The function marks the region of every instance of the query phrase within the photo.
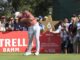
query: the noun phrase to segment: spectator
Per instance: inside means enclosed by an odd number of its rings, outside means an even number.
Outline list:
[[[38,17],[41,22],[43,19],[43,18],[44,17],[40,16]]]
[[[71,17],[70,25],[71,23],[72,25],[74,18],[75,17],[76,17],[76,14],[73,14]],[[77,19],[78,18],[76,18],[76,19]]]
[[[5,27],[5,26],[7,22],[6,21],[6,17],[4,16],[0,17],[2,18],[2,23],[4,27]]]
[[[40,26],[40,30],[44,30],[45,26],[41,23],[42,19],[43,18],[38,18],[37,20]]]
[[[64,23],[68,28],[70,24],[69,22],[69,19],[67,18],[64,19]]]
[[[4,26],[1,22],[0,20],[0,32],[5,32],[6,31]]]
[[[24,24],[23,31],[28,31],[28,27],[25,25]]]
[[[12,27],[13,25],[14,27],[14,18],[12,17],[10,17]]]
[[[6,31],[14,31],[14,26],[10,23],[13,22],[9,19],[8,18],[8,23],[5,25],[6,29]]]
[[[22,31],[23,29],[19,23],[19,20],[16,16],[14,24],[14,31]]]
[[[74,45],[75,37],[75,36],[77,32],[77,28],[76,23],[77,19],[78,18],[74,17],[72,19],[72,24],[70,24],[69,29],[69,40],[70,38],[69,45],[69,50],[72,54]]]
[[[67,18],[64,19],[64,24],[67,28],[68,29],[70,24],[69,21],[69,19]],[[69,54],[69,33],[68,35],[69,31],[66,32],[68,32],[67,35],[66,40],[67,38],[67,42],[68,48],[67,46],[67,51]]]
[[[59,33],[60,29],[61,31],[63,21],[61,19],[58,24],[59,24],[58,29],[55,31]]]
[[[77,29],[76,40],[74,42],[74,53],[80,53],[80,39],[79,41],[80,37],[80,13],[78,16],[79,21],[77,23]]]
[[[67,25],[66,27],[63,21],[60,21],[60,24],[57,30],[52,32],[55,33],[60,33],[61,38],[62,36],[62,41],[61,48],[63,53],[67,53],[68,43],[67,36],[68,38],[68,30]]]
[[[48,17],[46,15],[43,19],[43,21],[47,21],[48,19]]]
[[[23,27],[23,31],[28,31],[28,27],[24,26],[26,27]]]

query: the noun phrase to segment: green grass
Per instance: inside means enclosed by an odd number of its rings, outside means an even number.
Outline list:
[[[34,54],[33,54],[29,56],[23,56],[24,53],[0,53],[0,60],[80,60],[80,55],[78,54],[66,54],[68,55],[64,54],[41,54],[38,56],[34,56]]]

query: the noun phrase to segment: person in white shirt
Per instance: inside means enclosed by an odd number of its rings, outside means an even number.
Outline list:
[[[66,50],[68,46],[68,39],[67,41],[68,33],[68,29],[66,25],[65,26],[64,22],[61,22],[57,30],[52,32],[55,33],[60,33],[60,37],[61,36],[63,40],[62,41],[61,48],[63,53],[64,53],[68,52]]]
[[[70,24],[69,21],[68,17],[67,19],[66,17],[64,20],[64,23],[67,27],[68,28]]]
[[[0,20],[0,32],[5,32],[6,30],[4,26],[1,22]]]
[[[78,18],[79,20],[76,25],[77,25],[77,29],[76,40],[74,42],[75,46],[74,53],[80,53],[80,15],[79,13]]]
[[[78,15],[79,21],[77,23],[77,32],[76,37],[80,37],[80,15]]]

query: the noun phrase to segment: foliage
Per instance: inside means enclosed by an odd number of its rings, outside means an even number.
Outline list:
[[[3,6],[5,4],[1,5],[1,6],[5,7],[3,8],[8,8],[4,10],[6,11],[8,11],[4,14],[8,16],[9,15],[12,16],[10,15],[17,11],[21,11],[21,12],[25,9],[30,11],[30,12],[36,16],[42,15],[43,16],[47,15],[50,9],[48,8],[51,8],[53,1],[54,0],[8,0],[8,4],[7,2],[5,6]],[[7,15],[8,12],[10,14]]]

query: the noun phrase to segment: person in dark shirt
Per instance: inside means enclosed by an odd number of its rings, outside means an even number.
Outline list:
[[[14,31],[14,27],[11,23],[11,21],[12,20],[8,19],[8,23],[6,23],[5,28],[6,26],[6,31]]]
[[[14,31],[22,31],[23,29],[19,23],[19,19],[17,18],[15,18],[14,27]]]
[[[10,17],[12,27],[13,25],[14,27],[14,18],[12,17]]]
[[[69,47],[69,51],[72,53],[73,52],[73,48],[74,44],[73,43],[75,40],[76,35],[77,31],[77,24],[76,26],[77,18],[75,17],[73,17],[73,18],[72,22],[73,20],[72,25],[71,23],[68,29],[69,31],[69,45],[68,43]]]

